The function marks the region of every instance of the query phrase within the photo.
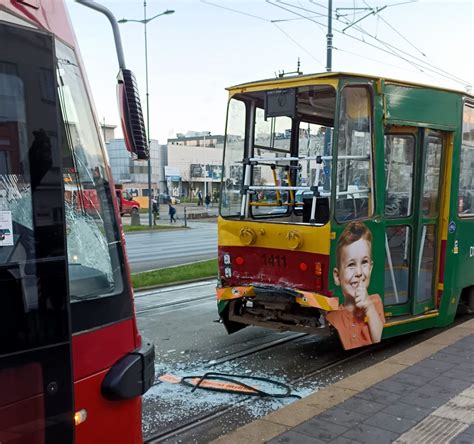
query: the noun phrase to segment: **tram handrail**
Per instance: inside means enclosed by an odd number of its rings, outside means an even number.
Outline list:
[[[262,191],[277,191],[275,190],[282,191],[312,191],[312,187],[306,186],[282,186],[260,185],[262,186],[257,185],[253,185],[248,187],[249,190]],[[372,191],[369,189],[356,189],[358,190],[344,191],[337,191],[336,196],[350,195],[368,193]],[[319,192],[319,196],[330,196],[332,192]]]
[[[306,160],[320,160],[324,161],[329,160],[333,160],[334,156],[318,156],[314,155],[310,156],[276,157],[253,157],[242,160],[235,161],[235,163],[258,162],[256,163],[269,162],[284,162]],[[344,155],[338,156],[338,160],[368,160],[371,158],[367,155],[362,156],[360,155]]]

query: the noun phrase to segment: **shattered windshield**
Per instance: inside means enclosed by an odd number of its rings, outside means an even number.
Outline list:
[[[66,131],[67,148],[62,150],[63,177],[65,193],[65,209],[71,302],[112,295],[122,290],[122,274],[117,248],[117,229],[115,221],[104,157],[102,153],[99,137],[89,103],[86,89],[83,84],[81,74],[73,51],[58,41],[57,49],[59,97]]]

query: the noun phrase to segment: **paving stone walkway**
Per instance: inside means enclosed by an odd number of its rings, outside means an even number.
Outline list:
[[[389,378],[382,381],[269,441],[271,444],[340,443],[401,443],[439,443],[474,444],[474,335],[470,335]]]
[[[385,443],[408,444],[416,443],[431,444],[474,444],[474,319],[471,319],[385,360],[341,380],[215,440],[212,444],[247,444],[262,443],[281,444],[356,443],[381,444]]]

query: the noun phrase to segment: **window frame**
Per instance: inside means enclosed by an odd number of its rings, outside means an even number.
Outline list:
[[[460,219],[465,220],[474,219],[474,207],[472,208],[472,212],[468,214],[463,214],[459,212],[459,199],[460,195],[459,194],[460,190],[461,178],[461,159],[463,152],[463,140],[464,118],[464,108],[468,107],[472,108],[474,116],[474,100],[468,99],[469,98],[464,98],[462,105],[461,119],[460,136],[459,152],[458,177],[457,192],[456,197],[457,195],[456,203],[457,203],[456,207],[456,211],[457,215]],[[473,198],[474,201],[474,195]]]
[[[374,87],[373,82],[367,81],[354,81],[349,80],[340,82],[337,92],[337,98],[335,128],[337,132],[332,142],[333,144],[332,151],[333,155],[332,164],[333,166],[331,179],[332,183],[331,188],[331,210],[330,217],[336,224],[341,225],[354,221],[372,220],[376,215],[376,193],[375,186],[376,182],[375,155],[376,146],[375,141],[374,112]],[[369,178],[371,201],[371,212],[367,216],[344,220],[338,220],[336,207],[337,199],[336,190],[337,192],[338,179],[339,145],[340,131],[341,103],[343,92],[347,87],[354,87],[363,88],[367,90],[369,94],[370,126],[370,138],[371,144],[369,164]]]
[[[413,152],[411,186],[411,193],[413,193],[415,186],[416,148],[417,138],[415,134],[407,132],[392,132],[388,131],[383,134],[383,148],[384,159],[386,154],[385,147],[385,137],[389,136],[408,137],[412,139],[413,143]],[[408,209],[408,214],[406,215],[397,216],[387,215],[385,211],[386,209],[386,190],[384,190],[384,203],[383,214],[385,219],[390,220],[399,220],[409,218],[413,216],[414,211],[413,198]],[[384,171],[384,185],[386,185],[387,178],[385,175],[385,169]]]
[[[111,212],[111,230],[109,234],[113,236],[112,240],[107,240],[108,245],[116,245],[117,264],[115,264],[111,256],[111,265],[120,268],[112,272],[120,276],[120,287],[117,292],[96,298],[84,299],[70,304],[72,334],[76,335],[88,331],[97,329],[133,318],[134,314],[132,296],[125,266],[125,257],[121,235],[116,215],[113,206],[113,202],[116,198],[115,191],[112,187],[113,182],[111,177],[111,173],[100,134],[100,130],[91,105],[90,94],[80,62],[80,58],[75,49],[55,37],[54,41],[56,56],[56,70],[61,68],[58,62],[58,45],[62,45],[73,54],[78,71],[77,82],[77,87],[83,91],[84,103],[84,110],[89,116],[92,125],[85,124],[86,130],[94,131],[91,135],[97,144],[97,152],[100,156],[104,166],[104,175],[103,179],[107,182],[103,190],[104,194],[102,203],[110,207],[106,210]],[[58,97],[59,116],[64,133],[64,143],[73,157],[75,150],[70,144],[72,139],[66,134],[66,125],[63,112],[63,104],[59,97],[59,85],[56,80],[57,93]],[[69,272],[68,275],[68,293],[70,293],[69,284]],[[66,252],[68,241],[66,237]]]

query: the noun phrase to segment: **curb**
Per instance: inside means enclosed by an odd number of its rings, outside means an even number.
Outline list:
[[[151,229],[147,229],[134,231],[124,232],[125,235],[144,233],[157,232],[169,231],[173,231],[181,229],[189,229],[192,227],[187,227],[183,226],[170,227],[166,226],[164,228],[160,229],[154,229],[156,230]]]
[[[206,281],[214,279],[217,281],[217,277],[218,276],[214,275],[212,276],[204,277],[196,279],[186,280],[181,281],[177,282],[172,282],[154,285],[154,286],[141,287],[137,288],[134,287],[133,290],[134,294],[143,291],[147,291],[156,289],[160,289],[166,287],[182,285],[193,283],[196,283]],[[156,270],[150,270],[153,271],[158,271]]]
[[[260,443],[266,442],[302,423],[379,382],[392,376],[443,349],[461,339],[474,333],[474,319],[469,320],[389,358],[370,367],[345,378],[285,407],[273,412],[226,435],[212,441],[213,444],[237,444]]]

